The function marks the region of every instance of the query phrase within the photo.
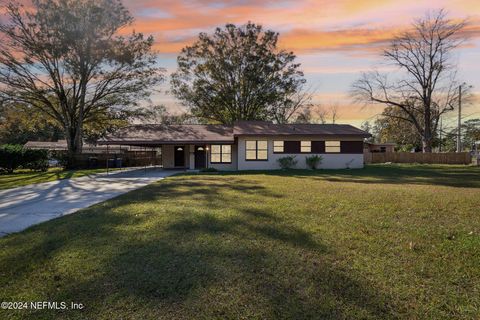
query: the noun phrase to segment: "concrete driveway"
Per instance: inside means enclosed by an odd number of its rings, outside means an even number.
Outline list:
[[[108,174],[104,173],[70,179],[59,180],[0,191],[0,237],[10,233],[21,231],[32,225],[75,212],[79,210],[149,184],[179,172],[180,171],[166,171],[154,168],[150,168],[146,170],[142,169],[127,171],[116,171]]]

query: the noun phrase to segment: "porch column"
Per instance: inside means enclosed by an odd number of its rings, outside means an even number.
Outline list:
[[[195,146],[193,145],[189,145],[187,150],[189,150],[189,168],[190,170],[194,170],[195,168]]]

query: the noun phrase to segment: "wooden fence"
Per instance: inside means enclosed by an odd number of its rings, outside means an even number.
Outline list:
[[[365,163],[369,164],[372,163],[384,163],[388,162],[397,163],[414,163],[437,164],[471,164],[472,162],[471,154],[467,152],[457,153],[415,153],[399,152],[381,153],[377,153],[365,152],[364,155]]]

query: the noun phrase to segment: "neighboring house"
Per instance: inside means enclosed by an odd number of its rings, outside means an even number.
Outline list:
[[[116,134],[97,141],[101,146],[109,144],[161,148],[163,168],[182,168],[191,169],[214,168],[220,170],[262,170],[279,169],[278,159],[290,155],[295,155],[298,162],[296,168],[306,168],[305,158],[314,154],[322,155],[323,159],[320,168],[362,168],[364,164],[363,145],[363,139],[371,136],[367,133],[350,125],[326,124],[274,124],[270,122],[256,121],[241,121],[232,126],[216,125],[161,125],[153,124],[135,125],[120,129]]]
[[[67,140],[59,140],[57,141],[28,141],[24,146],[25,148],[32,149],[44,149],[52,151],[68,151]],[[84,143],[82,149],[82,153],[97,154],[105,153],[110,152],[114,150],[122,152],[125,151],[133,149],[129,146],[119,145],[108,145],[108,151],[106,145],[101,146]]]
[[[395,149],[396,144],[394,143],[365,143],[365,149],[367,152],[380,153],[386,153],[395,152],[394,147]]]

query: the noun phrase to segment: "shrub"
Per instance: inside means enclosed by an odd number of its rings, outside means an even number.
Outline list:
[[[293,156],[286,156],[278,159],[279,166],[283,169],[288,169],[292,168],[297,164],[297,160],[295,160],[296,156],[292,155]]]
[[[40,150],[28,149],[24,149],[22,167],[26,169],[30,169],[36,171],[47,171],[49,166],[48,161],[49,157],[48,150]]]
[[[320,164],[321,164],[323,160],[323,156],[314,155],[306,157],[306,166],[313,170],[317,169]]]
[[[46,171],[48,168],[48,150],[40,150],[24,149],[22,145],[13,145],[7,144],[0,147],[0,169],[9,173],[13,173],[13,171],[20,167],[27,169],[42,171]]]
[[[215,168],[211,167],[207,168],[204,168],[199,171],[203,172],[217,172],[219,171]]]
[[[24,146],[20,145],[7,144],[0,146],[0,169],[9,173],[11,173],[16,169],[22,165],[23,159],[23,147]]]

